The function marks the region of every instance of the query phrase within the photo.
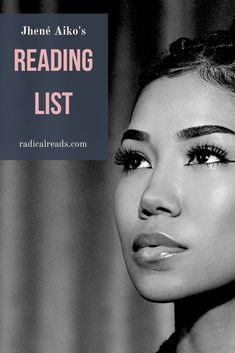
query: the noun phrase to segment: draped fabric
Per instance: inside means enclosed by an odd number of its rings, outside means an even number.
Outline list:
[[[162,341],[170,335],[174,326],[172,305],[150,303],[140,298],[132,285],[125,269],[113,216],[113,193],[118,181],[120,171],[113,167],[113,154],[119,142],[122,130],[127,126],[136,92],[138,76],[167,45],[180,36],[192,36],[213,30],[227,28],[234,16],[235,4],[233,0],[159,0],[152,4],[128,0],[93,1],[45,0],[39,1],[5,0],[0,3],[2,13],[79,12],[109,12],[109,156],[107,161],[0,161],[0,349],[1,353],[143,353],[156,351]]]

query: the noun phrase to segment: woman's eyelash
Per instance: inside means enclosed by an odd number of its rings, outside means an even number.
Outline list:
[[[145,156],[141,153],[130,148],[128,148],[120,147],[117,151],[115,155],[114,162],[117,165],[122,165],[123,167],[123,171],[126,172],[130,170],[134,170],[140,167],[141,163],[145,162],[149,164],[147,157]]]
[[[223,163],[225,164],[230,162],[231,161],[227,158],[228,152],[227,150],[221,147],[213,145],[206,143],[202,144],[198,144],[192,147],[187,153],[187,157],[189,160],[186,166],[197,164],[208,165]],[[218,159],[217,161],[210,162],[210,157],[214,157]]]
[[[202,144],[198,144],[192,147],[186,152],[186,156],[189,161],[184,166],[189,166],[198,165],[210,167],[216,164],[223,164],[234,163],[235,161],[228,158],[228,151],[222,147],[206,143]],[[123,166],[123,172],[129,172],[138,169],[148,168],[148,169],[152,168],[151,164],[148,158],[143,154],[130,148],[121,147],[116,151],[114,162],[116,165]]]

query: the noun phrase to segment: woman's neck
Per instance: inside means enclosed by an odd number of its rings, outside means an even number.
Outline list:
[[[231,284],[225,287],[185,299],[179,301],[175,304],[176,322],[176,332],[178,332],[179,338],[177,349],[177,353],[235,353],[235,347],[235,284]]]

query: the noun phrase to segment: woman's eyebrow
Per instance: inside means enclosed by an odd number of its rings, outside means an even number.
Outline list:
[[[188,128],[181,130],[176,133],[176,139],[179,141],[187,140],[189,139],[211,134],[216,133],[222,133],[235,135],[234,131],[223,126],[215,125],[199,125],[201,126],[197,126]],[[124,132],[124,133],[121,140],[121,144],[124,140],[129,139],[147,143],[150,141],[150,135],[146,132],[138,130],[133,129],[129,129]]]
[[[215,133],[222,133],[235,135],[235,132],[223,126],[215,125],[200,125],[202,126],[198,126],[187,128],[177,132],[176,135],[176,139],[179,141],[181,141],[189,139],[206,135],[209,135]]]
[[[145,143],[149,142],[150,138],[149,134],[145,132],[138,130],[133,129],[129,129],[124,132],[124,133],[121,140],[121,144],[125,139],[137,140],[138,141],[145,142]]]

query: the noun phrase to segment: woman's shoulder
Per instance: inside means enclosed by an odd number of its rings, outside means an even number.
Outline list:
[[[173,333],[168,340],[164,341],[157,352],[155,353],[174,353],[176,352],[176,348],[177,342],[178,341],[176,333]]]

